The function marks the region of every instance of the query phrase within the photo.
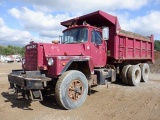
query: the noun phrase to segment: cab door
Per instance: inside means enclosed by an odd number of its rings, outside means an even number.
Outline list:
[[[100,31],[92,30],[91,33],[91,55],[93,62],[94,67],[104,67],[106,64],[106,58],[107,60],[106,55],[106,45],[105,41],[102,41],[102,33]]]

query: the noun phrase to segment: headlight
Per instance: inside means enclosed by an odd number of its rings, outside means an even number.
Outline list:
[[[54,64],[54,60],[51,58],[49,58],[48,61],[48,65],[51,66]]]
[[[23,66],[25,63],[25,59],[23,59],[22,62]]]

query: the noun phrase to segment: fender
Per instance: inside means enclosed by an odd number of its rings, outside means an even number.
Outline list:
[[[81,66],[84,66],[85,64],[89,66],[85,66],[87,70],[87,68],[89,69],[90,72],[90,74],[93,74],[94,73],[94,70],[93,70],[93,63],[91,59],[71,59],[71,60],[70,59],[68,63],[65,65],[65,67],[62,69],[61,73],[59,74],[62,75],[64,72],[66,72],[67,70],[71,70],[71,67],[74,63]],[[84,63],[86,63],[84,64]],[[75,69],[74,70],[75,70]],[[77,69],[78,70],[78,69]]]

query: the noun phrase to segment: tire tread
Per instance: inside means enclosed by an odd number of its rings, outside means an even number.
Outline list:
[[[68,71],[64,73],[59,77],[59,78],[56,84],[55,91],[55,95],[57,103],[63,108],[64,108],[63,104],[62,103],[60,93],[61,89],[61,85],[63,80],[68,73],[72,71]]]

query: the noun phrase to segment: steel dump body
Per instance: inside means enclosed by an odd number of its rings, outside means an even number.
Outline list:
[[[98,11],[93,13],[78,17],[77,18],[62,22],[61,24],[67,27],[75,23],[78,25],[83,23],[84,20],[92,26],[95,26],[101,28],[105,26],[109,27],[109,39],[107,42],[107,63],[109,63],[109,64],[121,61],[139,60],[143,61],[147,61],[154,62],[154,39],[152,35],[150,37],[146,37],[141,35],[126,31],[122,30],[119,24],[117,17],[110,15],[101,11]]]
[[[107,50],[106,55],[107,53],[107,59],[106,63],[109,64],[117,63],[118,62],[133,61],[137,60],[138,61],[149,61],[153,62],[154,61],[153,42],[153,37],[146,37],[135,34],[128,32],[120,30],[119,30],[115,37],[113,39],[109,39],[107,42]],[[39,68],[47,65],[47,57],[54,57],[55,61],[57,61],[56,56],[64,56],[64,52],[65,53],[69,54],[66,56],[80,56],[82,55],[88,57],[90,53],[87,49],[88,43],[87,45],[83,44],[55,44],[33,43],[26,46],[26,51],[25,55],[26,63],[24,67],[22,67],[26,70],[36,70],[41,69]],[[52,74],[57,75],[59,75],[61,71],[64,67],[65,66],[61,66],[63,68],[56,67],[55,67],[53,71],[49,71],[51,70],[49,69],[48,73],[52,72]],[[98,60],[99,58],[95,59]]]
[[[125,32],[121,30],[117,30],[117,32],[114,39],[112,40],[108,40],[107,43],[108,53],[107,51],[108,59],[109,59],[108,61],[109,63],[109,60],[115,60],[116,62],[121,61],[139,60],[145,61],[149,61],[154,62],[154,45],[153,36],[149,37],[140,36],[140,35],[128,32]]]

